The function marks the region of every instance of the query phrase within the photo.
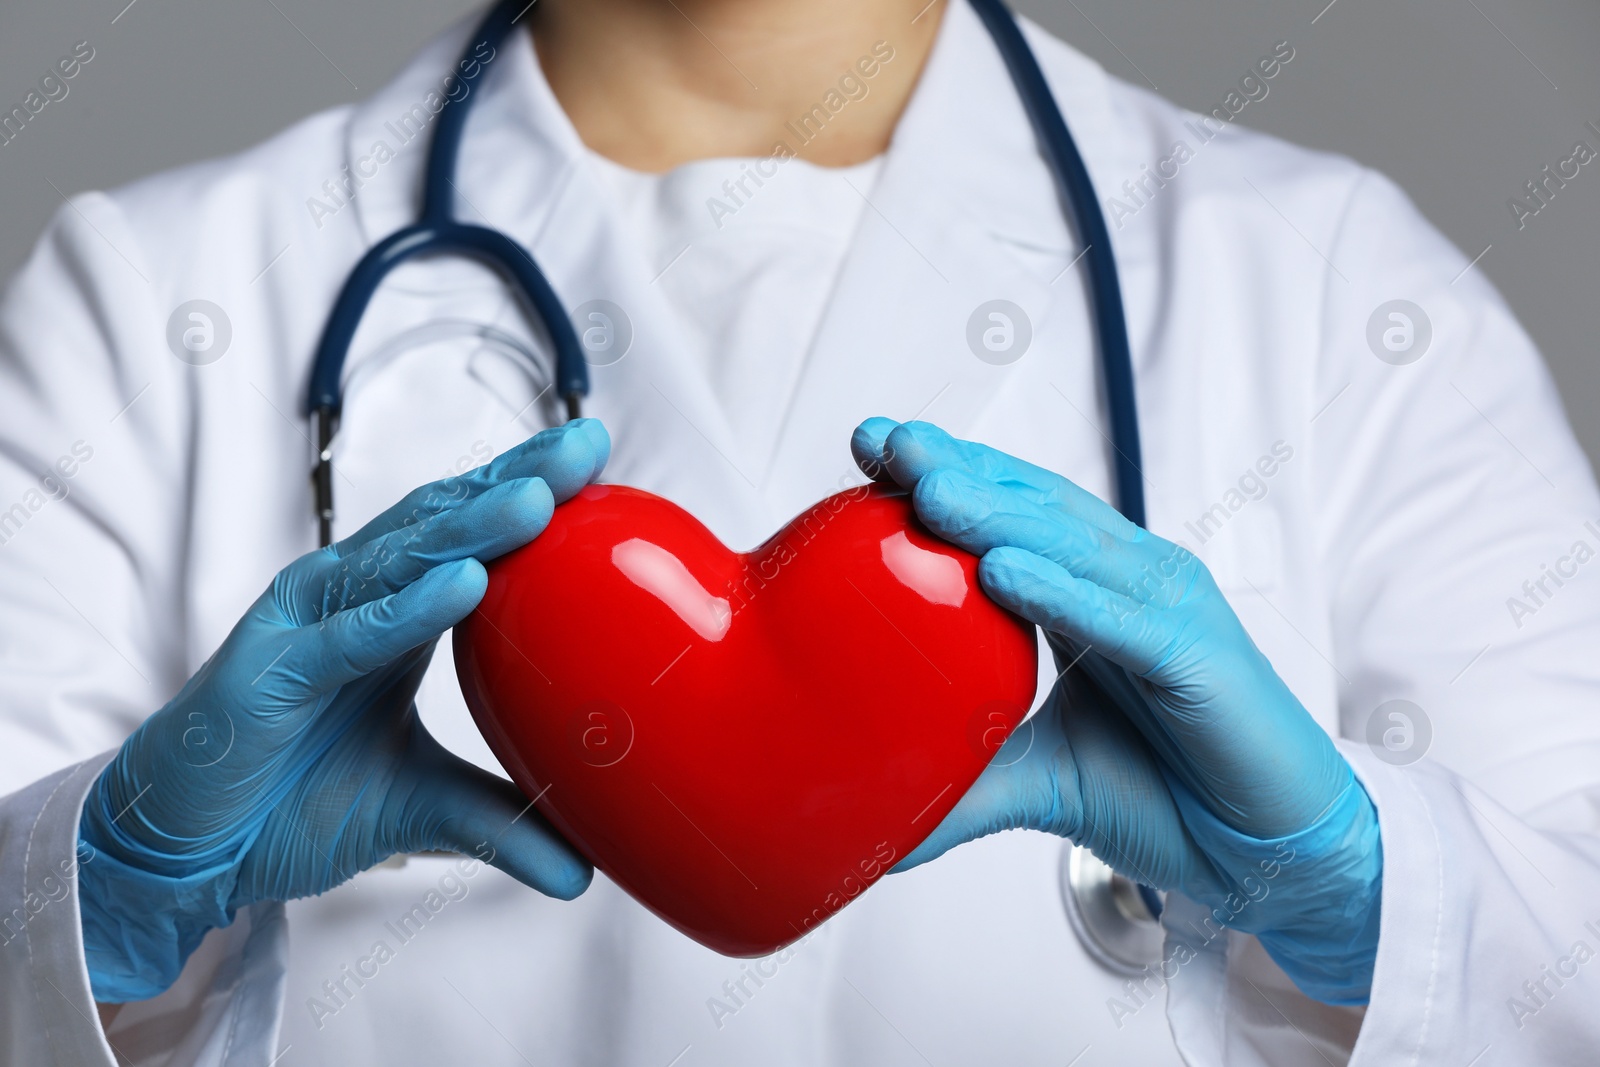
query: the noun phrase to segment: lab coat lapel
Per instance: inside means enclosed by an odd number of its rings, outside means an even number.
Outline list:
[[[604,420],[613,437],[613,457],[605,479],[650,489],[684,506],[731,544],[748,547],[763,539],[775,524],[740,461],[734,439],[704,373],[687,351],[674,317],[652,282],[658,273],[620,226],[610,195],[540,71],[530,37],[517,32],[502,45],[480,85],[463,147],[458,178],[457,216],[504,231],[527,246],[571,312],[591,300],[606,300],[621,308],[633,338],[625,356],[608,365],[591,365],[591,398],[585,411]],[[395,142],[407,129],[392,116],[408,114],[413,98],[425,107],[470,33],[470,22],[447,34],[355,117],[349,143],[353,161],[370,154],[373,141]],[[419,136],[402,149],[404,166],[362,189],[355,200],[364,238],[369,244],[416,218],[426,140]],[[507,304],[497,325],[525,334],[521,310]],[[459,269],[441,261],[436,270]]]
[[[960,435],[1006,392],[1045,385],[1040,362],[1093,358],[1094,351],[1081,273],[1072,263],[1079,251],[1020,101],[991,39],[966,2],[951,0],[932,54],[902,120],[817,334],[784,428],[765,489],[770,499],[793,506],[835,489],[852,471],[847,445],[850,431],[864,417],[927,418]],[[1104,141],[1107,111],[1099,68],[1075,55],[1070,77],[1052,85],[1080,143]],[[1014,345],[1025,327],[1018,317],[995,300],[1019,306],[1032,339],[1028,351],[1011,363],[983,346],[983,331],[1012,323]],[[1084,149],[1093,173],[1097,161]]]

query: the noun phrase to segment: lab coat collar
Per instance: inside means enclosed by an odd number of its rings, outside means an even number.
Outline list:
[[[962,0],[946,0],[942,26],[921,78],[896,131],[880,191],[888,189],[893,171],[908,171],[911,183],[948,210],[954,206],[988,231],[1028,246],[1068,249],[1075,241],[1055,212],[1041,228],[1040,200],[1055,204],[1055,191],[1008,73],[974,11]],[[527,33],[515,30],[495,56],[474,90],[485,98],[476,100],[462,156],[463,188],[486,176],[515,174],[526,219],[546,217],[585,155],[584,145],[546,84]],[[382,143],[398,163],[366,164],[365,170],[382,167],[352,201],[368,245],[415,220],[420,209],[422,172],[434,111],[447,98],[446,81],[483,13],[476,10],[428,43],[400,75],[355,111],[349,127],[347,155],[353,169]],[[1126,168],[1116,159],[1107,76],[1091,60],[1023,20],[1024,31],[1038,55],[1049,54],[1045,72],[1098,188],[1111,188]],[[469,149],[490,130],[518,138],[520,151],[512,159],[488,158]],[[406,137],[422,111],[431,117],[421,136]],[[943,220],[938,216],[920,221],[937,227]]]

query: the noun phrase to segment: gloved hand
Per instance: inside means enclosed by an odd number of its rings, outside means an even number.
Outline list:
[[[319,894],[393,854],[433,849],[470,852],[548,895],[570,899],[588,887],[592,869],[535,813],[513,785],[446,752],[422,727],[412,701],[438,636],[474,609],[486,589],[485,561],[527,543],[546,527],[554,507],[599,475],[609,455],[609,438],[598,421],[580,420],[538,435],[479,469],[420,488],[339,544],[307,554],[283,570],[176,697],[134,731],[94,784],[85,801],[79,835],[95,852],[79,869],[82,924],[92,989],[98,1002],[146,999],[168,988],[207,929],[227,925],[240,906]]]
[[[1183,894],[1211,908],[1220,923],[1254,934],[1305,994],[1331,1004],[1364,1004],[1369,994],[1379,926],[1382,853],[1375,808],[1339,751],[1257,649],[1202,563],[1186,550],[1145,531],[1069,480],[982,445],[956,440],[930,424],[871,419],[859,426],[851,446],[862,469],[911,489],[917,514],[934,533],[980,556],[979,580],[993,600],[1045,629],[1064,673],[1029,727],[1020,727],[954,811],[897,869],[915,867],[963,842],[1008,828],[1028,827],[1069,837],[1133,880]]]

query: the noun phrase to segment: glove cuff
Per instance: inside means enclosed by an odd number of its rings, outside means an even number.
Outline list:
[[[1242,904],[1217,917],[1223,924],[1256,935],[1267,952],[1305,994],[1330,1005],[1362,1005],[1368,1002],[1380,931],[1383,854],[1376,807],[1352,772],[1346,786],[1312,825],[1292,835],[1270,839],[1253,839],[1227,826],[1178,781],[1168,780],[1185,821],[1230,888],[1229,898]]]
[[[107,1004],[151,999],[171,986],[208,930],[229,925],[235,914],[227,904],[235,868],[230,865],[182,878],[163,877],[130,866],[97,848],[92,862],[81,865],[78,888],[85,955],[94,999]],[[94,848],[93,843],[81,837],[80,848]]]
[[[121,858],[139,860],[144,850],[121,833],[104,811],[104,793],[98,780],[87,795],[79,825],[80,851],[88,850],[93,859],[79,867],[78,890],[83,940],[92,993],[99,1003],[122,1003],[154,998],[172,985],[208,930],[229,925],[235,916],[229,902],[237,876],[238,864],[249,842],[221,862],[177,876],[154,873]]]

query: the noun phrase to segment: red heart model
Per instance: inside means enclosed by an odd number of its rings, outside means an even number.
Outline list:
[[[916,521],[905,492],[877,485],[857,487],[821,501],[752,553],[735,554],[677,505],[632,487],[593,485],[556,509],[548,529],[527,546],[490,564],[488,590],[478,609],[454,631],[454,652],[461,685],[477,724],[504,768],[547,818],[596,866],[662,919],[726,956],[761,956],[791,943],[853,899],[920,843],[953,807],[1029,708],[1037,679],[1034,629],[988,600],[978,586],[975,557],[932,536]]]

